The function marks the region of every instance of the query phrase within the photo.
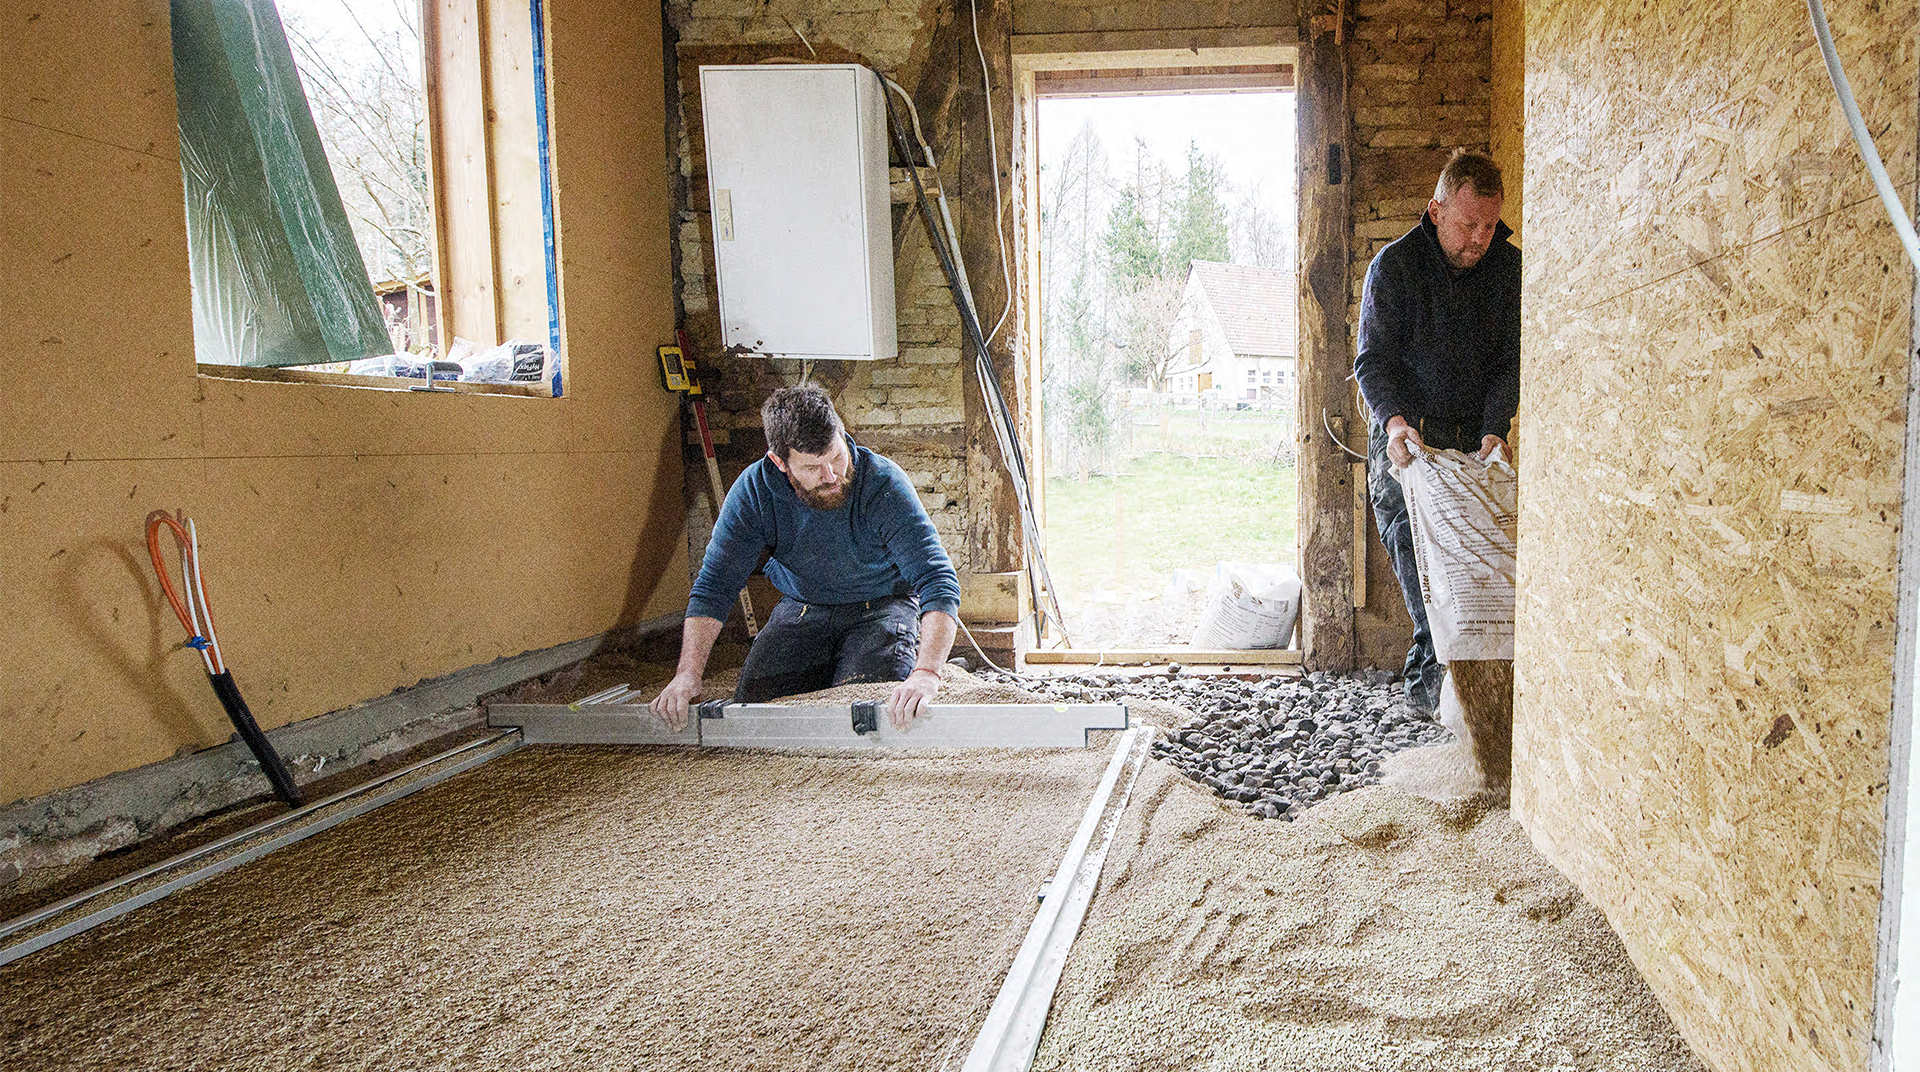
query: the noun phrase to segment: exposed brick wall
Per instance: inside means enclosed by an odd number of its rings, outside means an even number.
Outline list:
[[[1486,150],[1489,134],[1492,23],[1490,0],[1451,0],[1443,4],[1406,0],[1355,0],[1347,45],[1350,80],[1353,239],[1351,243],[1350,340],[1357,343],[1358,311],[1365,271],[1377,251],[1412,228],[1424,210],[1441,167],[1454,146]],[[1383,549],[1370,523],[1367,570],[1369,590],[1367,605],[1355,613],[1356,655],[1360,664],[1398,668],[1411,637],[1412,625]],[[1354,446],[1365,440],[1365,429],[1355,428]]]
[[[678,33],[680,107],[675,145],[682,190],[678,211],[677,247],[678,291],[692,348],[701,357],[722,474],[729,481],[764,452],[758,407],[771,390],[800,381],[804,369],[798,361],[722,357],[696,72],[700,63],[755,62],[775,54],[812,58],[797,34],[805,36],[822,62],[844,62],[860,55],[912,89],[925,58],[937,4],[929,0],[839,0],[802,16],[781,12],[759,0],[673,0],[667,7],[670,26]],[[969,569],[963,537],[967,512],[961,326],[920,222],[895,205],[898,358],[882,362],[816,362],[811,377],[827,388],[856,440],[889,456],[907,471],[956,563]],[[696,570],[714,523],[708,481],[696,440],[690,442],[687,483],[690,552]]]
[[[1164,29],[1201,29],[1258,26],[1295,26],[1297,16],[1294,0],[1175,0],[1171,2],[1115,2],[1111,0],[1027,0],[1014,3],[1015,32],[1025,34]]]
[[[1353,221],[1351,306],[1356,327],[1361,285],[1367,267],[1380,248],[1412,229],[1423,212],[1439,172],[1453,147],[1487,150],[1490,125],[1492,16],[1490,0],[1450,0],[1443,4],[1411,0],[1356,0],[1349,41]]]

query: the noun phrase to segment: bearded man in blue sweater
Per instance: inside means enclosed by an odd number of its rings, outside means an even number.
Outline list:
[[[1499,166],[1482,154],[1457,150],[1444,168],[1420,225],[1378,252],[1364,279],[1355,374],[1370,416],[1368,483],[1376,521],[1416,631],[1404,666],[1404,689],[1412,706],[1430,711],[1437,705],[1445,669],[1438,663],[1421,592],[1407,508],[1399,485],[1388,468],[1407,466],[1418,449],[1455,449],[1485,457],[1498,448],[1513,457],[1507,441],[1519,400],[1521,252],[1507,240],[1513,232],[1500,220],[1504,191]]]
[[[755,638],[732,699],[748,704],[855,682],[899,681],[886,704],[889,720],[902,729],[923,712],[940,685],[939,671],[954,644],[960,594],[958,576],[904,470],[888,459],[852,442],[825,391],[811,384],[777,390],[762,406],[768,450],[735,480],[717,520],[689,601],[677,674],[650,706],[671,729],[684,728],[691,704],[701,698],[705,666],[732,605],[766,550],[766,575],[784,596]]]

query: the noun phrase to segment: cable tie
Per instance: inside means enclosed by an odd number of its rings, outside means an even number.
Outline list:
[[[203,651],[207,650],[210,645],[208,640],[204,637],[195,635],[183,642],[183,646],[192,648],[196,650]]]

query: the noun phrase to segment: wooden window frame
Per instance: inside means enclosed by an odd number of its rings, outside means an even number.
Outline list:
[[[432,281],[438,329],[433,358],[443,360],[457,337],[485,348],[516,338],[545,342],[555,354],[557,373],[541,383],[475,383],[433,380],[431,392],[557,398],[566,375],[564,310],[550,145],[550,82],[542,53],[549,35],[543,0],[421,0],[422,90],[426,97],[429,206],[433,222]],[[277,368],[199,364],[197,373],[208,378],[427,392],[429,388],[410,378],[325,371],[299,366]]]

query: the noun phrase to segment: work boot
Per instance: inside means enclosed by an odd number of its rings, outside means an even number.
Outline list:
[[[1444,666],[1436,662],[1431,662],[1407,673],[1403,680],[1403,691],[1409,706],[1419,713],[1431,717],[1436,713],[1445,672]]]
[[[1408,653],[1403,668],[1403,693],[1410,707],[1423,714],[1431,715],[1437,708],[1440,676],[1443,672],[1430,645],[1423,645],[1417,641]]]

